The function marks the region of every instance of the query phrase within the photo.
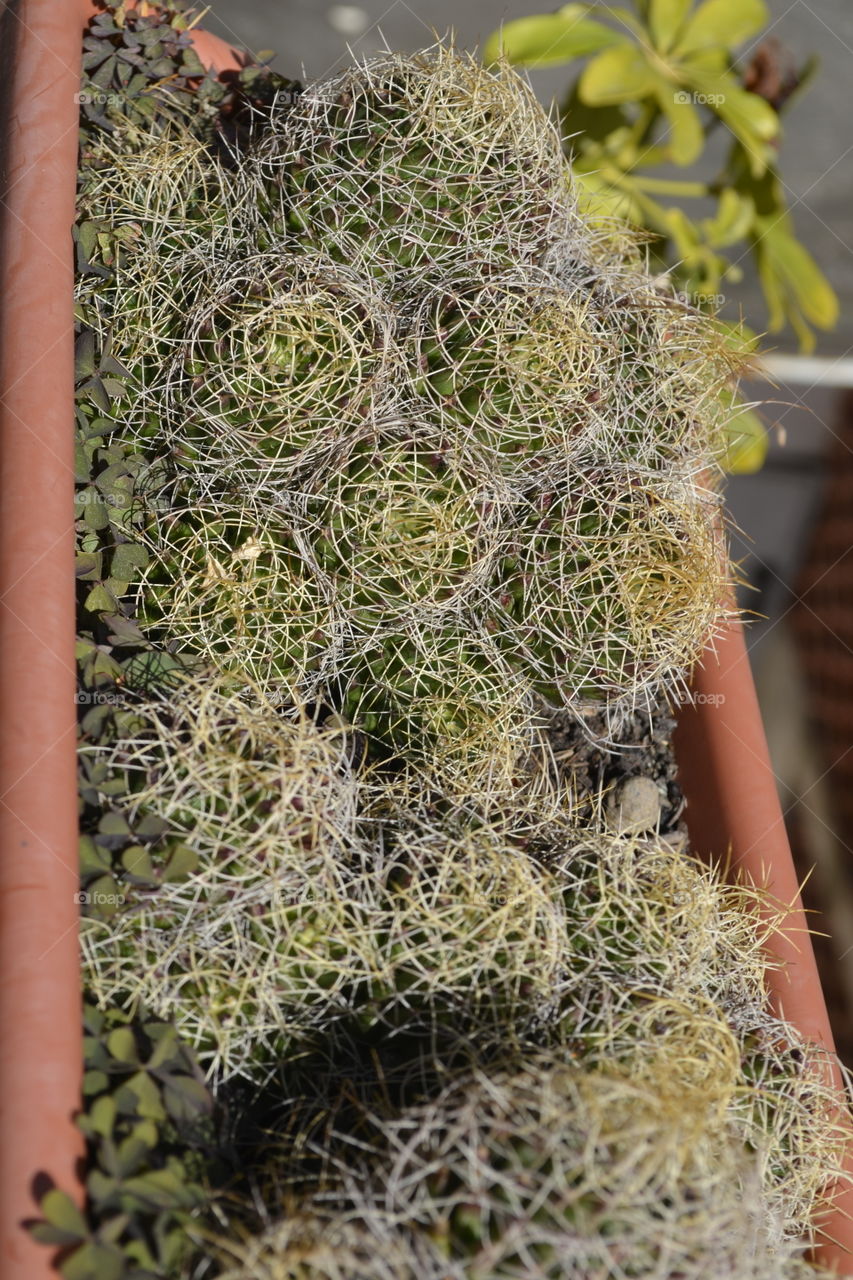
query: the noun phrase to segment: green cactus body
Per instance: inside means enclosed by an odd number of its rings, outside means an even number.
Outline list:
[[[378,640],[345,678],[343,704],[346,717],[403,760],[407,761],[447,794],[497,797],[517,784],[525,756],[533,750],[537,741],[536,719],[529,686],[503,659],[493,644],[473,638],[466,628],[447,627],[424,643],[416,634],[390,633]]]
[[[163,634],[183,650],[229,670],[242,671],[269,692],[285,698],[310,688],[336,640],[335,610],[321,580],[306,561],[295,539],[278,525],[253,518],[251,511],[232,507],[230,514],[221,502],[211,514],[199,504],[176,518],[172,511],[159,524],[158,558],[144,577],[139,594],[141,617],[154,634]]]
[[[414,425],[409,432],[388,430],[351,448],[344,456],[338,470],[323,478],[322,494],[311,500],[308,513],[314,527],[313,546],[323,569],[335,579],[338,597],[353,628],[360,628],[367,635],[398,620],[418,620],[419,626],[475,599],[492,571],[503,536],[502,520],[507,500],[499,485],[489,483],[489,473],[475,453],[451,449],[446,438]]]
[[[473,256],[497,264],[538,258],[555,229],[566,225],[566,177],[555,136],[539,128],[540,108],[511,76],[486,74],[473,60],[440,47],[433,53],[411,59],[389,56],[304,93],[289,114],[287,137],[270,136],[259,150],[266,191],[278,191],[277,223],[349,264],[356,264],[381,279],[392,280],[399,274],[429,272],[437,265]],[[523,227],[517,218],[519,205],[526,210]]]
[[[344,851],[355,817],[355,784],[347,771],[345,746],[339,730],[323,732],[310,722],[289,721],[245,678],[221,677],[183,680],[167,695],[137,705],[136,736],[118,740],[113,750],[114,768],[134,778],[131,818],[152,817],[192,849],[195,858],[186,873],[161,883],[128,889],[121,907],[109,920],[87,919],[82,939],[95,994],[103,1001],[142,1001],[155,1015],[172,1019],[208,1069],[224,1076],[248,1071],[312,1022],[312,1010],[334,1001],[334,992],[368,970],[353,937]]]
[[[248,502],[255,492],[268,493],[272,501],[288,489],[296,474],[310,472],[351,437],[357,437],[377,404],[392,393],[395,362],[390,317],[382,305],[360,281],[325,260],[281,251],[258,256],[219,275],[209,294],[189,318],[186,336],[169,376],[169,421],[175,445],[190,449],[198,471],[238,479]]]
[[[457,433],[469,433],[490,452],[498,467],[524,476],[549,463],[563,465],[587,444],[588,405],[603,399],[606,375],[606,335],[598,329],[589,301],[556,287],[545,272],[540,279],[533,275],[449,284],[438,298],[428,300],[416,329],[413,358],[422,372],[417,387],[434,405],[440,421],[452,424]]]

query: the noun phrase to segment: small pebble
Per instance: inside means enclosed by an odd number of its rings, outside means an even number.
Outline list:
[[[654,830],[658,827],[662,805],[661,794],[655,782],[644,776],[632,776],[621,780],[609,795],[607,803],[607,816],[614,830],[620,834],[639,834]]]

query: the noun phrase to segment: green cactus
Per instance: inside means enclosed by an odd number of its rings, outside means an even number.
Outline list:
[[[421,632],[479,598],[495,569],[504,539],[509,492],[476,449],[458,448],[448,437],[414,422],[379,429],[342,451],[338,466],[317,476],[318,495],[311,497],[307,508],[312,544],[322,569],[334,578],[336,594],[352,627],[371,637],[374,632],[407,621],[416,623]]]
[[[224,669],[243,673],[272,695],[282,699],[309,692],[334,649],[340,629],[330,591],[303,552],[303,544],[292,534],[293,526],[255,516],[250,506],[198,498],[161,514],[150,537],[151,563],[137,581],[138,614],[148,633]]]
[[[83,941],[86,978],[107,1019],[143,1006],[181,1031],[217,1089],[264,1087],[264,1139],[241,1153],[246,1184],[219,1216],[230,1238],[209,1245],[205,1266],[231,1275],[489,1277],[799,1277],[806,1223],[841,1150],[825,1071],[765,1009],[763,933],[775,923],[761,894],[724,887],[663,837],[614,834],[597,803],[580,810],[553,770],[542,717],[557,703],[583,718],[594,708],[612,739],[626,710],[679,694],[691,664],[722,618],[726,570],[717,535],[714,475],[741,360],[715,327],[648,278],[631,238],[581,221],[557,132],[518,78],[440,47],[412,57],[385,55],[269,107],[258,146],[216,163],[200,122],[116,131],[89,151],[79,249],[81,474],[98,501],[81,503],[84,605],[93,629],[80,649],[87,687],[111,687],[117,702],[82,717],[83,893],[116,898],[108,910],[85,910]],[[117,493],[121,517],[100,510]]]
[[[175,443],[203,475],[238,476],[247,503],[256,489],[268,494],[270,502],[280,501],[297,474],[310,475],[351,436],[358,435],[375,404],[391,397],[400,363],[393,342],[393,314],[358,276],[316,254],[286,252],[286,248],[249,258],[217,272],[215,285],[186,319],[183,339],[167,378],[167,409],[163,422],[176,421]]]
[[[528,766],[537,767],[531,758],[544,750],[541,725],[525,678],[515,673],[488,638],[479,639],[464,626],[448,625],[423,635],[415,631],[390,633],[379,638],[342,679],[341,703],[347,719],[385,747],[395,760],[414,769],[440,793],[487,807],[519,789],[519,777],[530,783]]]
[[[759,1185],[755,1159],[720,1126],[695,1132],[706,1105],[681,1091],[677,1060],[653,1078],[636,1080],[614,1071],[585,1072],[558,1059],[534,1054],[523,1068],[510,1072],[472,1072],[448,1083],[434,1099],[386,1118],[374,1112],[368,1119],[373,1141],[348,1142],[339,1134],[338,1160],[350,1166],[337,1191],[302,1203],[297,1214],[238,1245],[222,1240],[223,1280],[329,1276],[324,1239],[338,1239],[347,1248],[348,1276],[367,1278],[365,1236],[380,1259],[387,1240],[390,1256],[402,1261],[401,1275],[417,1274],[431,1280],[486,1280],[490,1277],[628,1277],[689,1280],[721,1274],[742,1280],[803,1279],[812,1272],[797,1241],[783,1239]]]
[[[386,54],[309,89],[288,112],[288,130],[268,133],[258,151],[264,183],[262,200],[270,202],[272,228],[279,233],[286,228],[345,262],[387,281],[432,270],[471,256],[494,264],[536,260],[555,233],[572,221],[566,206],[567,178],[555,130],[542,130],[542,112],[529,88],[511,74],[484,74],[473,58],[441,45],[411,57]]]
[[[163,879],[141,877],[134,863],[122,881],[121,907],[107,919],[85,920],[82,937],[86,967],[95,996],[104,1006],[144,1004],[159,1017],[171,1019],[210,1073],[238,1074],[276,1045],[279,1049],[310,1020],[312,1007],[332,1004],[335,990],[365,971],[348,904],[346,866],[340,852],[355,818],[354,784],[348,772],[346,742],[340,730],[322,731],[308,720],[287,720],[246,679],[183,679],[165,694],[136,703],[136,732],[119,736],[106,759],[108,774],[128,778],[128,822],[155,821],[192,852],[183,872]]]
[[[535,679],[537,689],[549,700],[574,705],[604,702],[635,705],[662,687],[674,691],[721,616],[723,607],[722,552],[714,530],[715,500],[676,476],[653,487],[621,471],[593,468],[568,484],[562,479],[518,504],[516,532],[507,547],[500,577],[496,580],[488,624],[496,642],[514,666]]]

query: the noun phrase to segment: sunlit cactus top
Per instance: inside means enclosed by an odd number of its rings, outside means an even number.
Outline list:
[[[532,714],[534,695],[580,712],[603,706],[615,731],[624,710],[677,690],[723,612],[725,559],[713,533],[719,506],[711,481],[723,444],[738,359],[713,322],[689,308],[643,269],[641,251],[618,229],[586,224],[578,212],[559,133],[522,80],[507,66],[488,69],[440,44],[416,56],[382,54],[281,102],[259,148],[219,197],[235,208],[200,266],[197,230],[170,237],[154,280],[149,254],[130,255],[124,283],[140,296],[163,291],[162,279],[190,272],[194,302],[171,326],[160,367],[148,373],[135,413],[147,448],[157,434],[174,462],[195,531],[188,550],[185,521],[162,520],[153,541],[168,555],[172,536],[196,578],[148,581],[140,600],[152,623],[225,666],[244,666],[271,691],[336,687],[358,723],[357,689],[372,686],[365,714],[400,751],[419,738],[417,705],[405,733],[395,735],[394,691],[442,682],[448,703],[472,704],[470,646],[500,654]],[[443,639],[449,632],[467,636],[465,658],[454,667]],[[377,653],[418,654],[377,674]],[[282,552],[247,562],[246,546],[277,544]],[[390,690],[385,716],[374,704],[377,685]],[[184,143],[175,153],[179,174],[189,167]],[[204,624],[199,626],[198,587],[204,588]],[[138,212],[138,173],[129,196]],[[281,592],[309,606],[290,609]],[[288,579],[277,591],[276,562]]]

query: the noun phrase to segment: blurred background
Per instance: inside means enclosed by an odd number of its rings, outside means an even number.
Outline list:
[[[811,81],[784,116],[778,168],[797,237],[832,283],[840,304],[838,323],[817,335],[816,347],[807,355],[790,327],[768,335],[768,316],[758,274],[746,250],[735,251],[744,278],[724,284],[724,314],[741,316],[763,339],[766,374],[745,387],[747,400],[758,402],[770,432],[768,453],[760,471],[732,476],[728,483],[733,552],[742,569],[741,605],[751,613],[748,638],[781,798],[815,931],[815,941],[841,1055],[853,1068],[853,353],[853,133],[850,108],[853,89],[853,9],[847,0],[766,0],[769,19],[761,32],[738,48],[738,64],[771,85],[814,54],[816,61]],[[214,0],[203,24],[254,55],[274,49],[273,67],[286,76],[308,79],[323,76],[385,46],[411,52],[453,29],[459,48],[476,51],[503,22],[549,11],[535,0],[363,0],[359,5],[327,5],[321,0]],[[571,64],[525,71],[543,103],[563,98],[572,76]],[[713,164],[713,144],[700,163]]]

